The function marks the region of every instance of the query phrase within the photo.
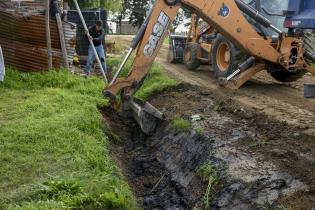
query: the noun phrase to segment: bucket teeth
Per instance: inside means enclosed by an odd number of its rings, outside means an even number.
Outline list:
[[[145,134],[152,134],[155,130],[158,124],[158,122],[164,120],[165,118],[164,114],[154,107],[154,106],[147,102],[134,98],[130,98],[129,100],[125,101],[124,100],[123,106],[124,110],[132,112],[132,115]]]

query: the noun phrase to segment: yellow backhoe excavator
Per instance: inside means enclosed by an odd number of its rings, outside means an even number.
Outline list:
[[[197,70],[201,64],[211,65],[211,69],[217,78],[227,77],[234,72],[238,64],[245,60],[248,55],[240,50],[232,43],[218,32],[210,25],[194,14],[191,14],[191,22],[187,36],[170,35],[170,44],[168,56],[168,61],[172,63],[182,63],[190,70]],[[294,0],[244,0],[244,2],[261,12],[266,17],[270,18],[271,22],[278,28],[284,31],[292,34],[297,33],[304,38],[304,49],[309,51],[309,53],[315,54],[315,35],[314,30],[315,18],[315,14],[309,15],[314,11],[314,6],[309,6],[315,3],[315,0],[300,0],[300,4]],[[292,82],[301,78],[307,72],[303,71],[282,71],[272,64],[266,66],[267,72],[276,80],[282,82]],[[260,35],[272,37],[275,41],[279,37],[274,31],[265,28],[254,21],[248,16],[246,17]],[[287,24],[290,18],[295,20],[298,24]],[[298,11],[297,14],[291,15],[289,11]],[[303,7],[298,5],[304,5]]]
[[[228,39],[240,50],[248,55],[246,59],[237,65],[237,68],[225,80],[228,86],[235,87],[239,87],[251,78],[255,74],[265,69],[265,65],[270,65],[279,70],[291,72],[298,71],[306,71],[315,75],[315,68],[308,62],[315,62],[315,56],[307,51],[303,50],[303,40],[298,36],[286,33],[276,27],[266,18],[255,9],[241,0],[157,0],[155,4],[141,28],[131,44],[130,50],[113,79],[104,90],[104,95],[110,99],[113,104],[118,105],[123,110],[130,110],[143,131],[148,134],[154,131],[157,121],[164,119],[164,115],[147,102],[141,101],[132,96],[142,84],[167,34],[168,29],[175,17],[180,7],[185,7],[200,17],[218,32]],[[264,36],[258,33],[244,15],[248,16],[258,24],[270,29],[278,34],[278,38]],[[118,78],[119,75],[127,60],[135,49],[137,49],[136,55],[131,69],[127,78]],[[117,99],[120,94],[120,100]]]

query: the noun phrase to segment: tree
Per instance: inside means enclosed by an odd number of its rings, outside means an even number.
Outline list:
[[[185,19],[190,19],[191,17],[191,12],[186,8],[181,8],[178,12],[177,16],[175,17],[174,22],[173,22],[170,30],[172,31],[170,32],[175,32],[175,31],[180,24],[184,22]],[[187,26],[188,27],[189,23]]]
[[[122,0],[122,8],[116,16],[117,21],[116,22],[119,26],[119,31],[120,29],[119,33],[122,33],[122,21],[130,12],[129,8],[130,10],[131,5],[129,0]]]
[[[131,0],[130,3],[130,7],[131,11],[130,18],[129,20],[131,24],[135,27],[139,27],[140,28],[143,23],[145,19],[147,10],[148,10],[147,5],[148,7],[148,0]]]
[[[112,11],[113,13],[121,11],[122,7],[122,0],[99,0],[100,2],[100,8],[102,8]]]
[[[117,12],[121,10],[122,8],[122,0],[77,0],[81,8],[99,8],[99,7],[113,12]],[[69,5],[71,8],[75,8],[74,5],[73,0],[65,0]]]
[[[149,2],[151,1],[152,4],[154,4],[155,0],[131,0],[127,2],[130,2],[130,7],[128,8],[131,8],[130,21],[131,24],[136,27],[140,27],[144,21],[147,14],[147,10],[148,12],[150,8],[148,8]],[[181,8],[178,13],[170,29],[173,33],[179,25],[186,19],[192,18],[191,17],[191,13],[188,9],[184,8]]]

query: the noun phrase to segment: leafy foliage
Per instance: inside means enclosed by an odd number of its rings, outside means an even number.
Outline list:
[[[103,8],[110,11],[115,12],[121,11],[122,7],[122,0],[78,0],[78,3],[81,8]],[[71,8],[75,8],[72,0],[66,0],[69,4]]]
[[[191,12],[186,8],[181,8],[178,12],[172,24],[171,31],[174,32],[179,25],[186,19],[190,19],[191,17]],[[187,27],[190,25],[186,25]]]
[[[148,4],[148,1],[146,0],[131,0],[130,3],[130,8],[131,12],[130,17],[130,23],[135,27],[140,27],[143,23],[146,17],[146,13],[149,8],[147,8]]]
[[[130,0],[122,0],[122,7],[120,11],[115,15],[117,21],[116,21],[119,26],[120,31],[117,33],[121,34],[122,32],[122,20],[128,16],[130,14],[131,2]]]

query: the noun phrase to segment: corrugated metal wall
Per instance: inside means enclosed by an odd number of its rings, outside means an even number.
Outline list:
[[[68,62],[71,63],[73,62],[73,60],[77,43],[76,40],[77,29],[77,25],[74,23],[68,22],[64,22],[63,27],[64,29],[64,33],[66,45],[68,58]]]
[[[0,14],[0,38],[5,38],[14,41],[27,43],[33,45],[37,47],[46,47],[46,43],[45,20],[45,16],[41,15],[36,15],[24,16],[3,11]],[[52,41],[52,48],[60,48],[59,34],[57,26],[56,21],[50,18],[50,26]]]
[[[48,64],[46,45],[45,19],[44,15],[14,12],[7,10],[0,9],[0,45],[2,46],[4,53],[5,64],[23,71],[43,71],[47,70]],[[53,68],[59,68],[62,66],[62,56],[58,30],[56,20],[51,17],[50,23],[53,57]],[[73,58],[76,40],[76,25],[71,23],[63,22],[66,43],[68,54],[68,61],[71,62]]]
[[[20,1],[4,0],[0,0],[0,8],[4,8],[8,10],[15,11],[26,11],[29,13],[41,13],[45,11],[46,1],[47,0],[42,0],[24,1]],[[58,0],[61,6],[62,6],[63,2],[63,0]]]

